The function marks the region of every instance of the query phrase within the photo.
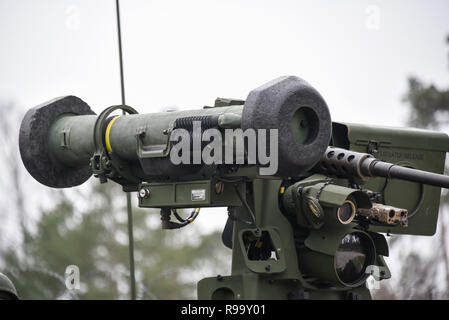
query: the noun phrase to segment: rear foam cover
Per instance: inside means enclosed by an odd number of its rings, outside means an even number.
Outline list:
[[[48,133],[51,126],[56,119],[63,114],[68,113],[78,115],[95,115],[89,105],[79,98],[74,96],[65,96],[56,98],[35,107],[29,110],[24,117],[21,124],[19,136],[19,147],[22,160],[29,173],[39,182],[47,186],[55,188],[64,188],[76,186],[81,184],[88,180],[92,174],[89,164],[81,167],[68,167],[60,165],[51,159],[48,150]]]
[[[257,129],[278,129],[278,176],[294,176],[305,172],[313,167],[321,158],[329,144],[331,137],[332,125],[330,113],[326,103],[320,94],[309,84],[304,80],[295,76],[284,76],[271,81],[255,89],[249,93],[244,106],[242,117],[242,130],[250,128]],[[292,131],[292,120],[296,111],[304,106],[313,113],[315,121],[309,124],[314,133],[312,138],[303,143],[298,142],[295,138]]]

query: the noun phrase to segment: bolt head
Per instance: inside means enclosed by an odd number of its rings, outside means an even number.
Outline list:
[[[148,198],[150,195],[150,190],[146,188],[141,188],[143,189],[140,189],[139,193],[139,197],[144,198]]]

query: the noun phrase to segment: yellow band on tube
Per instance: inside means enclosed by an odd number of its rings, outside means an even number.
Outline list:
[[[106,148],[108,152],[112,152],[112,148],[110,144],[110,137],[109,139],[110,132],[112,125],[119,116],[115,116],[108,124],[106,129],[105,136],[105,142]]]

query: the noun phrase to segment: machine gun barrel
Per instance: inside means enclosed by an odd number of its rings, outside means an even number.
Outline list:
[[[444,175],[434,173],[416,169],[401,166],[379,160],[374,157],[370,154],[357,152],[335,147],[328,147],[321,160],[314,168],[315,171],[322,172],[344,178],[351,177],[355,177],[363,179],[370,177],[381,177],[405,180],[449,189],[449,177]]]

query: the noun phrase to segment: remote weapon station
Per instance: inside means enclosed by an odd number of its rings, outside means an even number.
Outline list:
[[[222,235],[223,244],[232,250],[232,275],[207,278],[198,283],[198,299],[371,299],[366,283],[369,274],[377,280],[390,278],[390,272],[384,260],[389,250],[384,234],[434,235],[437,225],[441,188],[449,188],[449,177],[442,175],[449,142],[447,134],[429,131],[332,122],[326,102],[312,86],[298,77],[288,76],[276,79],[251,91],[245,101],[217,98],[214,105],[195,110],[139,114],[131,107],[123,105],[109,107],[97,116],[85,102],[74,96],[59,97],[29,110],[22,121],[19,140],[22,160],[29,173],[39,182],[52,188],[68,188],[83,184],[92,174],[103,183],[109,179],[121,185],[126,192],[136,191],[140,208],[160,208],[162,229],[177,229],[192,223],[202,207],[227,207],[228,219]],[[193,208],[188,218],[182,218],[177,209]],[[113,111],[122,111],[124,115],[114,116]]]

